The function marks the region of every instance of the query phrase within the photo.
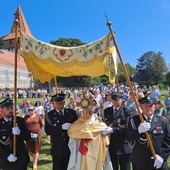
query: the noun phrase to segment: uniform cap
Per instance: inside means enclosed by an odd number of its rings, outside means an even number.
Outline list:
[[[141,104],[147,103],[145,104],[156,104],[156,100],[150,97],[150,96],[146,96],[141,99],[137,101]]]
[[[128,95],[123,95],[122,99],[123,101],[127,101],[128,99]]]
[[[61,102],[65,100],[65,94],[61,93],[60,93],[53,95],[51,101],[54,102]]]
[[[8,99],[6,99],[4,100],[0,103],[1,108],[2,107],[12,107],[13,105],[13,100]]]
[[[111,99],[115,99],[116,100],[122,98],[123,98],[123,93],[117,92],[111,95]]]

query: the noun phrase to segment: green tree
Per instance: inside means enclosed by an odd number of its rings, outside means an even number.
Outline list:
[[[126,82],[126,77],[121,64],[120,62],[118,65],[118,81],[124,83]],[[130,63],[126,63],[128,64],[125,64],[125,67],[129,76],[130,77],[137,73],[137,69],[130,65]]]
[[[166,75],[166,80],[168,85],[170,86],[170,73],[169,71]]]
[[[57,40],[49,42],[51,43],[51,44],[65,47],[73,47],[83,45],[87,43],[82,42],[78,39],[74,38],[60,38]]]
[[[143,54],[138,60],[138,64],[137,64],[136,68],[141,71],[142,70],[145,75],[143,76],[147,78],[147,80],[154,81],[156,84],[164,79],[168,69],[167,67],[164,59],[161,52],[156,53],[152,51],[150,51],[148,52]]]
[[[0,49],[4,48],[3,47],[3,38],[6,36],[1,36],[0,39]]]

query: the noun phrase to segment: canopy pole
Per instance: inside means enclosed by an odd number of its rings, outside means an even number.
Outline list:
[[[57,80],[57,76],[56,75],[54,79],[55,83],[55,91],[57,95],[58,91]]]
[[[116,80],[116,84],[117,92],[119,92],[119,88],[118,77],[118,73],[115,78]]]
[[[131,84],[130,79],[129,77],[125,66],[121,55],[117,44],[116,40],[114,36],[114,33],[111,28],[111,22],[108,21],[107,17],[106,15],[107,23],[106,25],[108,26],[113,42],[114,45],[118,54],[119,58],[120,61],[125,75],[126,77],[126,79],[130,88],[131,93],[134,99],[135,104],[139,115],[140,120],[143,124],[144,121],[141,111],[139,107],[139,105],[135,95]],[[150,147],[152,154],[154,158],[155,159],[156,159],[156,155],[151,139],[148,132],[145,132],[146,136],[148,140],[148,143]]]
[[[17,62],[18,46],[18,26],[19,20],[17,19],[15,19],[15,57],[14,62],[15,60],[14,65],[14,106],[13,111],[14,109],[13,116],[13,126],[16,127],[16,113],[17,97]],[[16,135],[13,135],[13,153],[16,157]],[[18,16],[17,12],[15,15]]]

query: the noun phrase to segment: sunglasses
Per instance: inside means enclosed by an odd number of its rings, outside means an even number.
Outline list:
[[[34,111],[34,109],[28,109],[28,111]]]

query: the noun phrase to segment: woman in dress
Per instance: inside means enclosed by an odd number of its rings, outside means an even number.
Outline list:
[[[43,121],[40,115],[36,113],[34,106],[29,106],[28,110],[29,114],[28,115],[24,117],[26,125],[31,134],[31,140],[27,142],[26,143],[27,149],[31,156],[32,156],[33,160],[33,170],[37,170],[37,165],[39,157],[39,153],[41,149],[42,145],[42,140],[41,129],[43,126]]]

